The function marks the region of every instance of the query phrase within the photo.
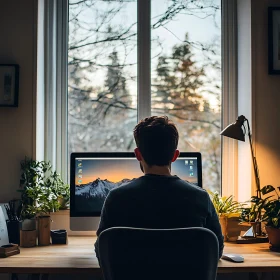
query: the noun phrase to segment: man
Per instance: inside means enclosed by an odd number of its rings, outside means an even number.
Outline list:
[[[134,130],[134,136],[137,147],[134,151],[137,159],[140,163],[140,167],[145,175],[123,186],[113,189],[109,194],[103,206],[99,228],[97,232],[97,237],[105,229],[116,226],[121,226],[143,228],[151,228],[155,229],[166,228],[203,227],[210,229],[216,234],[219,242],[219,257],[221,257],[223,250],[223,238],[219,221],[216,212],[210,199],[206,191],[182,180],[179,177],[171,175],[171,163],[175,161],[179,155],[177,148],[179,137],[176,127],[167,117],[160,117],[152,116],[141,121],[136,126]],[[95,247],[98,254],[98,240]]]

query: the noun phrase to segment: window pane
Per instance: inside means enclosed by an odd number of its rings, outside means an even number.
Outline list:
[[[203,0],[199,1],[183,0],[152,0],[152,59],[151,63],[152,73],[152,115],[168,115],[177,125],[180,134],[179,147],[181,152],[194,151],[202,152],[203,166],[203,186],[207,189],[220,191],[220,161],[221,147],[220,143],[221,119],[221,45],[220,41],[221,33],[220,23],[221,19],[221,5],[220,0]]]
[[[132,131],[137,121],[137,35],[137,26],[136,22],[137,12],[137,1],[129,2],[124,1],[92,0],[83,1],[69,0],[69,41],[68,64],[68,124],[69,152],[96,151],[131,151],[134,147],[133,142]]]

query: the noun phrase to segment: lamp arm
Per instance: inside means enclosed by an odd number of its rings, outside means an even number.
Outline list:
[[[259,171],[258,168],[256,157],[255,158],[252,142],[251,132],[249,122],[246,118],[246,120],[248,128],[248,134],[250,145],[252,158],[254,171],[255,178],[257,191],[257,197],[260,198],[261,198],[260,185]]]

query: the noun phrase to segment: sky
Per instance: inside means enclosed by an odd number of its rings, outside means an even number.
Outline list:
[[[140,169],[138,161],[136,159],[128,160],[130,159],[108,160],[100,159],[98,160],[82,160],[82,167],[76,169],[76,185],[78,178],[78,170],[82,168],[82,184],[86,184],[95,180],[99,178],[103,180],[106,179],[112,182],[118,182],[124,179],[130,179],[137,178],[143,175]],[[79,164],[79,161],[76,162]]]

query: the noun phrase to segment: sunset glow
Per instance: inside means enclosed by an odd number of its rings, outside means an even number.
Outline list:
[[[85,184],[92,182],[99,178],[103,180],[107,179],[107,180],[115,183],[120,181],[124,179],[130,179],[137,178],[143,175],[142,171],[140,169],[139,162],[135,159],[120,159],[116,159],[112,160],[108,159],[82,160],[82,167],[76,167],[76,185]],[[79,169],[83,169],[81,174],[78,173]],[[82,180],[82,183],[79,183],[78,180]],[[83,175],[80,179],[78,175]],[[79,163],[77,160],[77,164]]]

